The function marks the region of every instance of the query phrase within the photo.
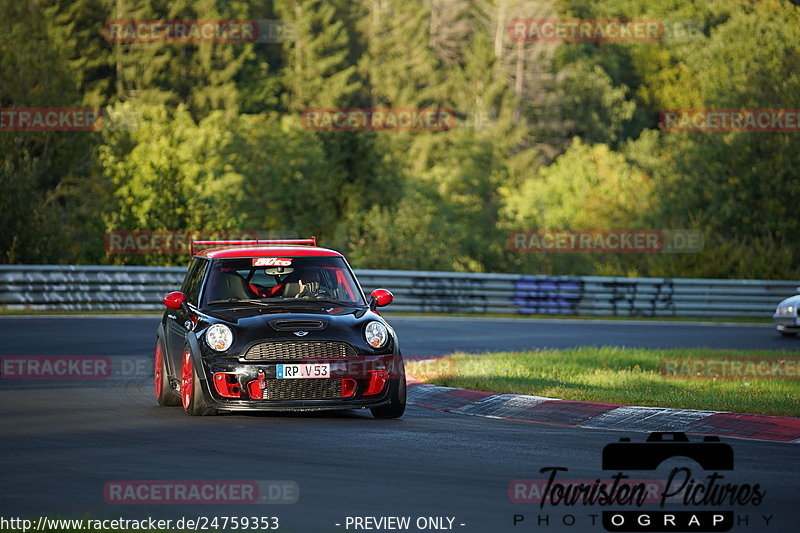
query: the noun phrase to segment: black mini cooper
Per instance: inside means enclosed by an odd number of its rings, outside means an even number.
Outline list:
[[[191,262],[180,291],[168,294],[162,301],[167,308],[157,332],[155,352],[155,390],[159,405],[181,405],[189,415],[209,415],[221,410],[305,411],[309,410],[369,408],[375,418],[399,418],[405,411],[406,385],[403,361],[395,332],[375,310],[392,302],[393,297],[390,291],[376,288],[368,302],[345,258],[336,251],[318,247],[314,239],[272,241],[202,241],[193,243]],[[194,245],[211,247],[195,252]]]

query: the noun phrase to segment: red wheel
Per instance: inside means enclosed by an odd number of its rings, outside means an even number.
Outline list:
[[[216,414],[216,410],[205,407],[205,401],[197,371],[194,365],[191,353],[187,347],[183,354],[181,378],[181,401],[184,409],[189,415],[198,416]]]
[[[155,394],[159,405],[164,406],[175,406],[180,404],[178,397],[172,389],[170,385],[169,379],[166,368],[166,362],[164,356],[164,351],[161,341],[157,339],[157,344],[155,349],[154,366],[154,378]]]
[[[184,409],[188,411],[191,409],[194,402],[194,367],[190,351],[186,350],[183,355],[181,389],[181,399]]]
[[[156,398],[160,397],[164,377],[163,374],[163,354],[160,343],[157,343],[155,353],[154,374],[155,390]]]

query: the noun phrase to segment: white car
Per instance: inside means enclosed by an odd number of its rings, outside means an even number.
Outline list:
[[[800,294],[798,294],[784,300],[778,304],[776,311],[773,317],[778,332],[784,336],[795,336],[800,330],[800,319],[798,316],[798,307],[800,307]],[[797,288],[798,293],[800,293],[800,287]]]

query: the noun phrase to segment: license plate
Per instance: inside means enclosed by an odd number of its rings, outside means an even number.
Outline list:
[[[292,379],[315,378],[330,378],[330,364],[278,364],[276,369],[277,379]]]

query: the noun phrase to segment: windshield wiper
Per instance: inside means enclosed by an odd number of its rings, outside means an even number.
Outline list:
[[[208,301],[208,305],[224,303],[244,303],[258,305],[266,305],[266,303],[260,300],[250,299],[239,299],[233,298],[231,299],[226,299],[216,300],[209,302]]]
[[[343,306],[352,307],[365,306],[356,303],[344,302],[332,300],[324,299],[310,299],[305,301],[329,304],[339,306]]]
[[[240,303],[257,305],[264,307],[292,307],[305,305],[315,307],[319,305],[348,306],[348,307],[359,306],[359,304],[322,299],[308,299],[304,298],[290,299],[282,299],[271,301],[267,300],[249,299],[237,299],[224,299],[208,302],[208,305],[227,303],[236,304]]]

